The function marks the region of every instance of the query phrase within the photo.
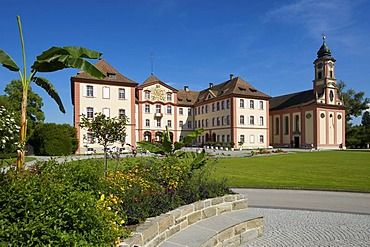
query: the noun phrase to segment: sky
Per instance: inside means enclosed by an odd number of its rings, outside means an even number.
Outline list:
[[[267,0],[263,1],[229,0],[120,0],[32,0],[0,0],[0,48],[9,54],[19,66],[23,66],[18,28],[16,18],[18,14],[21,18],[26,52],[28,73],[37,55],[53,46],[80,46],[101,52],[104,59],[125,76],[141,84],[149,77],[151,72],[162,81],[179,90],[188,85],[190,90],[198,91],[208,88],[210,82],[218,84],[228,80],[230,74],[240,77],[259,90],[273,97],[285,94],[311,89],[314,76],[313,62],[317,57],[317,52],[322,44],[322,33],[326,35],[326,43],[332,51],[332,56],[337,60],[335,74],[338,81],[343,80],[347,85],[347,89],[352,88],[356,91],[364,91],[366,97],[370,97],[370,83],[368,73],[370,69],[370,0]],[[51,73],[41,73],[37,75],[47,78],[58,91],[67,112],[63,115],[59,110],[57,104],[37,85],[31,84],[33,90],[43,98],[46,122],[64,123],[73,124],[73,107],[71,101],[71,91],[70,78],[78,73],[77,69],[66,69]],[[19,75],[0,66],[0,94],[4,94],[3,89],[12,79],[19,79]]]

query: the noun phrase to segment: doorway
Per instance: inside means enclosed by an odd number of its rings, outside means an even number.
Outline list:
[[[299,136],[295,136],[294,139],[294,148],[300,148],[300,140]]]

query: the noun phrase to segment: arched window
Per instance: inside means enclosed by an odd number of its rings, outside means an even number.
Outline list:
[[[244,124],[244,116],[242,114],[240,117],[240,124]]]
[[[299,131],[300,127],[299,129],[299,115],[296,115],[295,118],[295,130],[298,131]]]
[[[240,99],[240,108],[244,108],[244,100],[242,99]]]

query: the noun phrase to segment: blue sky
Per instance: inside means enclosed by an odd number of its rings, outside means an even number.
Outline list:
[[[368,76],[370,69],[370,2],[365,0],[268,0],[264,1],[226,0],[196,0],[179,1],[173,0],[129,0],[125,1],[113,0],[73,0],[7,1],[1,0],[0,31],[0,49],[4,50],[21,66],[21,49],[16,18],[16,14],[21,16],[27,56],[27,70],[31,66],[36,56],[52,46],[80,46],[103,52],[103,58],[124,75],[141,84],[151,74],[151,53],[154,54],[153,65],[155,76],[177,89],[181,89],[186,85],[197,91],[207,88],[210,82],[217,84],[228,80],[230,74],[241,77],[264,93],[274,96],[310,89],[314,75],[313,62],[316,58],[316,53],[322,44],[322,33],[325,32],[328,44],[336,61],[336,79],[347,82],[347,88],[365,92],[366,97],[370,97],[370,82]],[[39,74],[52,82],[61,97],[67,112],[66,114],[60,113],[56,104],[44,91],[33,84],[33,90],[40,94],[44,101],[43,110],[46,116],[46,122],[67,123],[72,124],[73,110],[71,102],[70,77],[79,72],[73,68],[56,72]],[[19,79],[18,74],[0,67],[0,95],[8,83],[13,79]]]

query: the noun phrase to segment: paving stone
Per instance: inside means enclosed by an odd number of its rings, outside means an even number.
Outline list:
[[[370,240],[370,215],[311,211],[278,209],[256,208],[249,208],[250,211],[264,216],[263,236],[243,245],[243,247],[268,246],[346,246],[369,246]]]

